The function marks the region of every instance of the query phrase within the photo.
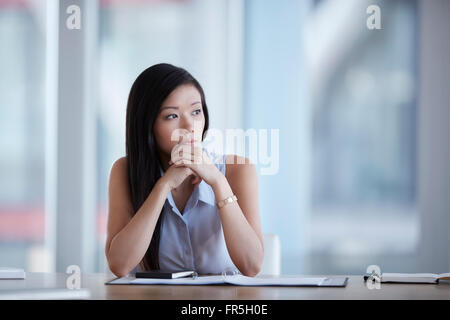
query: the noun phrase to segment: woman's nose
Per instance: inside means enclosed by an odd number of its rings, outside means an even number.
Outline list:
[[[189,119],[185,119],[182,128],[189,134],[193,133],[194,131],[194,121]]]

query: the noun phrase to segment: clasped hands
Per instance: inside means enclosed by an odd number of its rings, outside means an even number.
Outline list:
[[[168,164],[175,167],[186,167],[192,170],[195,177],[191,182],[197,187],[203,179],[208,185],[214,185],[222,174],[213,163],[206,153],[203,150],[201,143],[193,140],[186,136],[181,136],[179,141],[172,150],[171,155],[171,159]]]

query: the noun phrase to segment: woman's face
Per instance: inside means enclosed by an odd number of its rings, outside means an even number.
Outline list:
[[[200,142],[202,141],[202,135],[205,123],[201,98],[199,91],[192,84],[187,84],[176,87],[163,102],[153,128],[153,133],[158,147],[160,151],[170,158],[170,155],[173,148],[182,138],[181,143]]]

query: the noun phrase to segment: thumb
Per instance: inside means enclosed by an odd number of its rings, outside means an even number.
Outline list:
[[[200,185],[200,182],[203,180],[198,176],[196,174],[193,180],[192,178],[192,185],[193,183],[196,187],[199,183]]]
[[[199,186],[202,181],[202,179],[200,179],[200,181],[198,183],[194,184],[194,188],[195,187]]]

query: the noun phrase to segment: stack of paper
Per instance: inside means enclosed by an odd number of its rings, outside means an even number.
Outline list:
[[[23,269],[11,268],[0,268],[0,280],[3,279],[25,279],[25,272]]]
[[[387,282],[410,283],[437,283],[441,280],[450,280],[450,273],[437,274],[429,273],[401,274],[403,273],[383,273],[381,278],[381,282]]]

